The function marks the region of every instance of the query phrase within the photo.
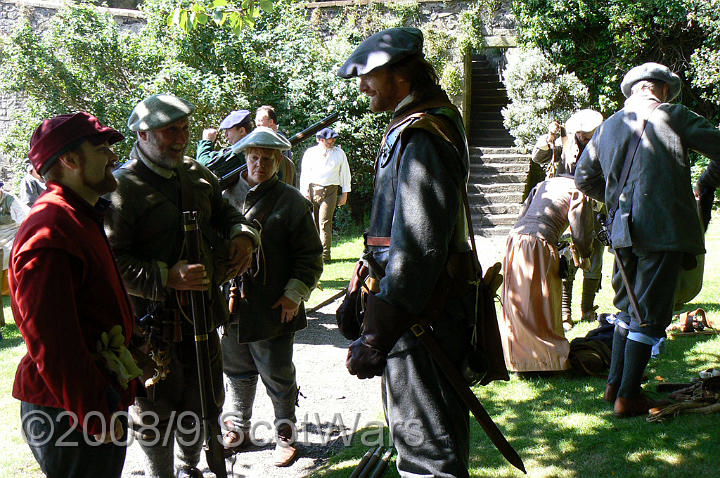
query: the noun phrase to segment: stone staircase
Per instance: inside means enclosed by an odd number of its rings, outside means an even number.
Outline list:
[[[520,153],[513,146],[513,139],[504,127],[501,110],[508,102],[507,95],[496,69],[484,55],[473,55],[472,60],[472,98],[468,136],[470,147],[470,179],[468,187],[468,197],[476,236],[487,237],[506,236],[516,221],[519,213],[529,164],[529,155]]]

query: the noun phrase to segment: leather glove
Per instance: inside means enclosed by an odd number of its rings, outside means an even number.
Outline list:
[[[382,375],[386,364],[387,353],[380,350],[367,343],[365,336],[362,336],[350,345],[346,361],[346,367],[351,375],[355,375],[360,379],[371,378]]]
[[[698,185],[697,190],[699,194],[700,217],[704,227],[704,230],[707,230],[711,217],[712,208],[714,203],[715,195],[715,188],[705,187]]]
[[[346,362],[346,366],[351,375],[356,375],[362,379],[381,375],[385,369],[387,355],[402,334],[418,321],[417,318],[378,298],[374,294],[369,294],[367,300],[362,335],[350,345]]]

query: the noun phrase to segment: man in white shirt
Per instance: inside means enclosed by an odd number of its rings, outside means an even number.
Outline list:
[[[335,145],[338,134],[330,128],[323,128],[316,135],[319,144],[306,150],[301,163],[300,188],[301,193],[312,202],[314,220],[319,232],[323,248],[323,261],[328,262],[331,257],[332,233],[332,222],[336,207],[346,204],[348,194],[351,190],[351,179],[350,170],[346,155],[342,149]]]

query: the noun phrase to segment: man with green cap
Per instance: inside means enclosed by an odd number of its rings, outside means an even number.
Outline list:
[[[145,332],[142,344],[154,358],[156,377],[146,382],[148,392],[146,397],[139,397],[130,410],[136,436],[146,456],[146,476],[166,478],[174,475],[173,456],[174,440],[165,438],[175,436],[179,451],[177,477],[201,477],[201,472],[196,467],[199,461],[203,434],[198,433],[201,413],[194,334],[187,291],[206,291],[209,299],[208,320],[213,328],[228,320],[227,307],[218,285],[248,268],[259,239],[258,234],[233,207],[222,198],[217,179],[208,169],[184,155],[189,139],[189,116],[195,109],[188,101],[170,94],[161,94],[148,97],[136,105],[128,121],[129,128],[138,134],[128,162],[115,172],[119,188],[110,195],[111,205],[105,221],[106,231],[132,302],[139,327]],[[198,211],[201,234],[201,263],[188,263],[183,236],[182,211]],[[209,334],[215,413],[219,417],[224,397],[218,335]]]
[[[366,251],[375,261],[369,261],[374,294],[369,294],[361,336],[351,345],[346,363],[349,371],[360,379],[382,376],[383,400],[393,442],[398,452],[397,466],[400,476],[467,477],[469,453],[469,409],[443,375],[431,355],[409,329],[417,321],[430,320],[440,346],[458,370],[469,349],[473,294],[467,294],[467,288],[453,287],[445,280],[448,266],[453,257],[463,257],[468,267],[472,258],[463,206],[463,196],[469,171],[467,143],[460,113],[440,87],[435,69],[423,58],[423,35],[417,28],[392,28],[373,35],[360,44],[337,73],[344,78],[359,77],[359,90],[370,97],[370,109],[376,113],[388,111],[393,114],[376,161],[375,185]],[[453,292],[441,299],[437,291],[448,289]],[[470,277],[457,273],[458,283]]]
[[[681,92],[681,78],[664,65],[651,62],[632,68],[624,77],[621,88],[627,99],[623,108],[600,125],[578,161],[575,176],[576,186],[587,195],[605,203],[608,209],[608,223],[611,246],[627,272],[627,283],[616,265],[611,282],[616,293],[614,303],[619,310],[615,324],[611,362],[604,399],[614,404],[614,416],[621,418],[647,414],[648,410],[662,404],[643,393],[641,383],[653,346],[666,336],[665,330],[671,321],[676,288],[681,271],[695,266],[697,255],[704,253],[703,225],[707,229],[716,188],[720,183],[720,131],[708,121],[682,105],[669,103]],[[694,150],[712,160],[693,189],[690,176],[691,158],[687,150]],[[637,310],[631,306],[629,288],[637,298]],[[702,206],[699,218],[696,196]]]
[[[290,148],[290,143],[270,128],[259,127],[236,144],[238,151],[244,151],[247,167],[236,185],[224,193],[233,205],[263,231],[257,262],[245,273],[233,280],[230,295],[231,320],[222,339],[223,364],[229,392],[225,418],[229,431],[226,435],[227,450],[238,451],[251,443],[250,423],[258,376],[262,379],[274,407],[276,435],[274,464],[281,467],[290,465],[296,457],[295,409],[298,396],[295,368],[292,359],[295,332],[308,326],[303,303],[307,300],[318,281],[323,269],[322,255],[323,251],[312,217],[312,204],[295,188],[279,180],[278,173],[284,151]]]

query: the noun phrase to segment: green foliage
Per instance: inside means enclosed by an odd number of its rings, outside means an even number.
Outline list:
[[[564,122],[576,110],[588,105],[588,90],[573,73],[565,73],[561,66],[554,63],[540,50],[522,48],[514,62],[510,61],[503,75],[504,80],[510,102],[502,111],[505,126],[515,138],[515,143],[520,147],[531,147],[540,135],[547,131],[547,125],[554,121]]]
[[[90,111],[121,131],[136,98],[142,96],[142,84],[149,79],[144,72],[156,69],[161,62],[161,57],[151,51],[141,51],[138,38],[119,30],[112,17],[98,13],[91,5],[68,5],[60,10],[50,21],[46,30],[41,33],[34,32],[26,20],[4,44],[0,77],[0,88],[6,91],[27,95],[27,114],[18,115],[15,128],[1,146],[2,151],[23,158],[27,150],[27,139],[43,117],[80,110]]]
[[[605,115],[618,110],[623,100],[619,85],[624,74],[632,67],[647,61],[663,63],[681,75],[685,81],[685,87],[682,102],[706,116],[720,119],[720,93],[717,89],[718,69],[717,49],[720,3],[716,0],[647,0],[640,2],[627,2],[623,0],[518,0],[513,2],[513,10],[521,25],[520,38],[526,45],[537,46],[549,55],[552,60],[576,74],[589,89],[591,103],[597,105]]]
[[[232,3],[227,0],[213,0],[211,4],[194,2],[187,6],[182,5],[175,7],[167,17],[167,25],[177,27],[187,33],[206,25],[211,21],[220,27],[227,26],[237,35],[245,28],[253,28],[257,18],[261,15],[261,11],[270,12],[273,8],[273,0],[240,0]]]
[[[334,73],[367,32],[387,27],[397,17],[366,16],[368,9],[352,9],[313,28],[306,16],[307,10],[297,7],[292,0],[276,0],[277,9],[255,18],[254,28],[234,31],[214,22],[208,22],[190,33],[167,25],[167,18],[178,4],[173,0],[147,0],[143,6],[147,23],[139,33],[121,30],[111,16],[86,4],[68,4],[47,22],[45,30],[35,33],[27,22],[2,43],[0,89],[27,96],[28,112],[16,115],[16,128],[0,142],[0,150],[14,157],[23,158],[27,152],[27,139],[42,118],[79,110],[88,110],[132,139],[132,134],[126,127],[127,117],[136,103],[149,94],[169,92],[191,100],[197,108],[191,119],[191,139],[187,152],[191,154],[203,128],[218,124],[228,111],[240,108],[254,109],[263,104],[273,105],[277,110],[281,126],[286,133],[293,134],[335,111],[340,111],[340,119],[334,126],[340,134],[340,144],[348,155],[353,175],[353,191],[349,199],[353,219],[360,222],[366,216],[371,200],[374,159],[388,116],[370,114],[366,97],[359,92],[355,82],[339,79]],[[126,158],[133,141],[129,139],[115,147],[121,158]],[[304,148],[313,144],[309,141],[296,147],[295,157],[299,164]],[[337,33],[332,37],[323,35],[324,28],[330,28]]]
[[[499,10],[502,4],[502,0],[478,0],[466,10],[461,13],[460,18],[460,33],[458,41],[461,51],[479,51],[485,47],[483,38],[485,34],[484,25],[489,23],[493,14]]]

